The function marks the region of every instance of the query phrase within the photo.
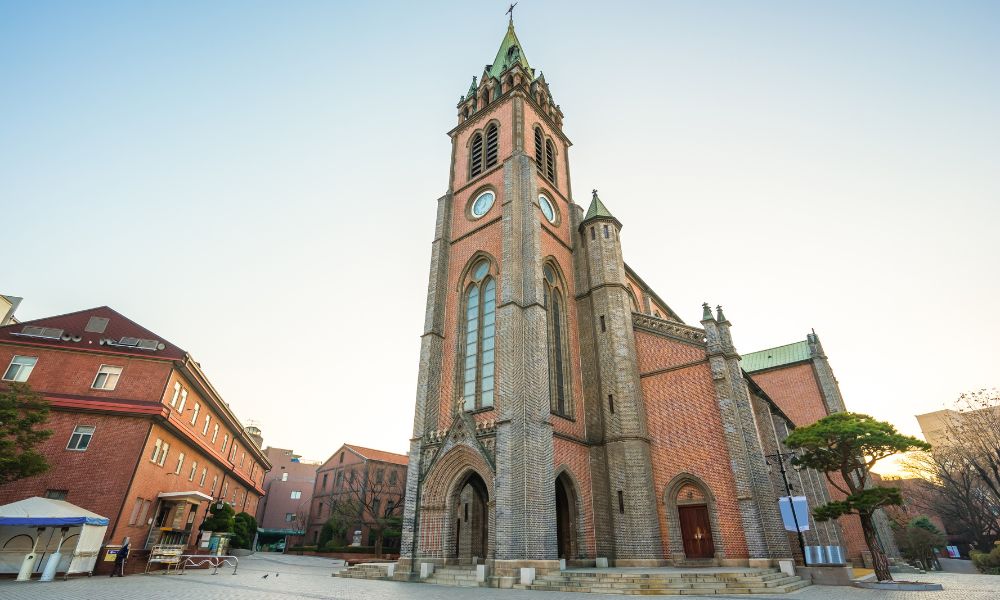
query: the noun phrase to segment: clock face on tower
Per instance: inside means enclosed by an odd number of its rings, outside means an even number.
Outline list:
[[[551,202],[544,194],[540,194],[538,198],[541,211],[547,220],[551,223],[555,224],[556,218],[556,214],[553,206]]]
[[[480,194],[473,203],[471,210],[472,216],[477,219],[485,215],[493,205],[495,200],[495,194],[491,191],[485,191]]]

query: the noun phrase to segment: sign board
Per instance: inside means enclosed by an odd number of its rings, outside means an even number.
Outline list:
[[[787,531],[806,531],[810,529],[809,524],[809,510],[806,496],[785,496],[779,498],[779,509],[786,532]],[[798,525],[798,529],[796,529],[796,521]],[[794,518],[793,515],[793,506],[794,508]]]
[[[362,534],[361,530],[355,530],[353,536],[352,546],[361,546],[361,540]]]

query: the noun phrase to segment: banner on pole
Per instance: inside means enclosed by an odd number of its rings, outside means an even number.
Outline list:
[[[795,532],[807,531],[810,529],[809,524],[809,510],[806,496],[785,496],[779,498],[779,508],[785,530]],[[794,508],[794,517],[793,514],[793,506]],[[796,521],[798,525],[796,529]]]

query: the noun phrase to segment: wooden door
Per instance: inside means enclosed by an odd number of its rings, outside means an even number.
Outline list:
[[[714,547],[707,506],[703,505],[679,506],[678,511],[685,554],[687,558],[714,558]]]

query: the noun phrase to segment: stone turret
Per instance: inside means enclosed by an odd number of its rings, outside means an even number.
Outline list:
[[[776,508],[776,497],[768,477],[763,448],[753,411],[749,392],[730,332],[731,325],[719,305],[714,318],[709,305],[704,303],[702,323],[706,333],[707,352],[721,417],[741,515],[743,528],[752,565],[766,565],[769,560],[791,557],[791,550]]]
[[[600,494],[601,483],[606,486],[607,498],[595,498],[595,504],[605,505],[611,518],[602,532],[610,541],[602,550],[613,554],[617,565],[621,566],[663,558],[659,532],[656,497],[648,471],[650,448],[638,371],[630,301],[626,285],[625,271],[619,237],[622,225],[610,212],[594,191],[590,207],[579,226],[585,281],[578,282],[580,289],[587,297],[581,304],[581,330],[589,330],[595,352],[590,356],[596,376],[587,394],[600,399],[602,415],[600,449],[594,456],[602,482],[594,484],[595,496]]]

